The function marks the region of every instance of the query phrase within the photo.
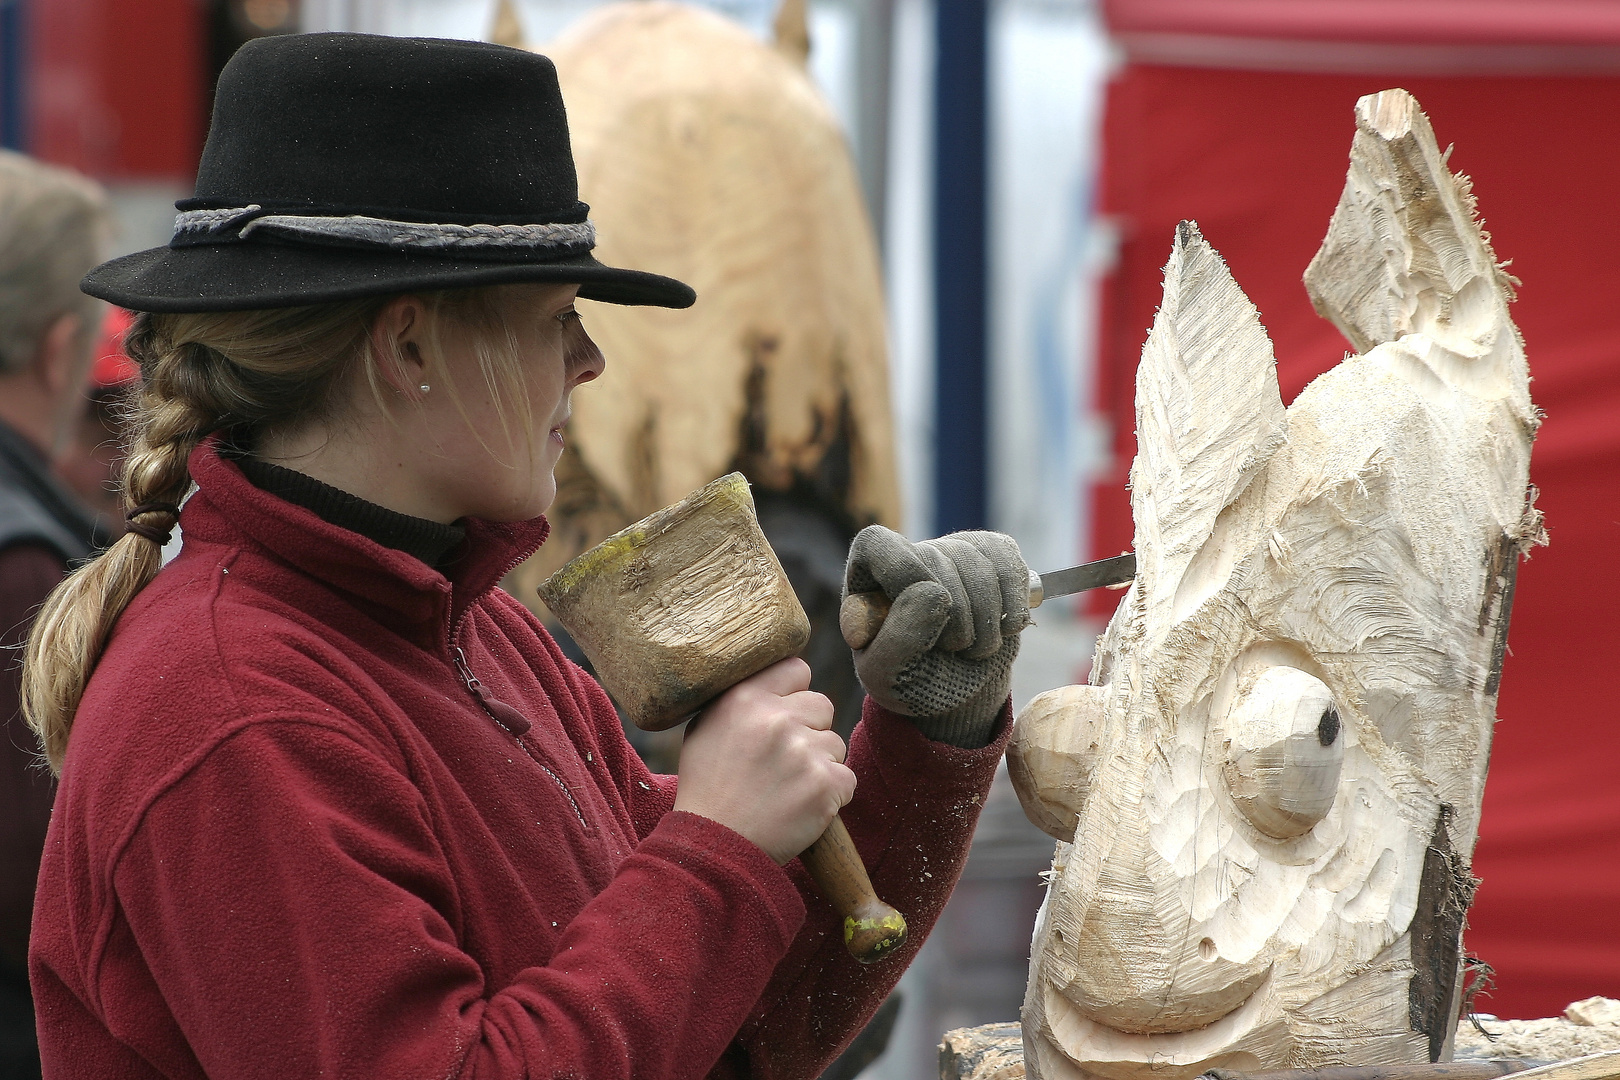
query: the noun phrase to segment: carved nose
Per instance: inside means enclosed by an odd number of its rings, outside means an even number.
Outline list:
[[[1052,911],[1055,938],[1072,958],[1058,991],[1091,1021],[1129,1034],[1186,1032],[1210,1024],[1243,1005],[1264,980],[1271,964],[1268,954],[1238,960],[1223,954],[1220,928],[1194,916],[1185,903],[1193,885],[1153,849],[1142,823],[1115,833],[1093,887],[1084,889],[1084,900]]]

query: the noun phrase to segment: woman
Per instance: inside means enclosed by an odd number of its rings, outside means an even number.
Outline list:
[[[844,955],[835,920],[794,860],[842,805],[879,886],[923,936],[955,878],[1008,725],[1005,676],[1027,613],[1012,601],[1025,572],[1009,542],[988,535],[916,546],[873,532],[852,564],[852,584],[897,596],[890,624],[861,658],[863,679],[892,709],[871,703],[847,756],[801,660],[782,661],[707,707],[686,741],[678,778],[650,775],[629,750],[608,699],[495,582],[543,541],[570,392],[603,369],[574,299],[687,307],[694,295],[678,281],[598,264],[575,180],[556,75],[544,57],[473,43],[312,34],[251,42],[225,68],[194,199],[182,203],[170,247],[113,260],[86,278],[85,290],[141,312],[126,345],[143,370],[139,426],[124,480],[131,532],[53,595],[29,644],[29,714],[62,778],[36,905],[31,967],[47,1075],[80,1077],[815,1076],[883,999],[901,965],[860,969]],[[190,485],[182,553],[159,574],[159,555]]]

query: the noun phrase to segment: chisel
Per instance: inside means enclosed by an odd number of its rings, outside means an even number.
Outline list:
[[[1048,599],[1131,581],[1137,572],[1134,552],[1120,555],[1042,574],[1030,573],[1029,588],[1029,608],[1034,609]],[[840,629],[846,643],[852,649],[864,649],[877,635],[889,611],[891,600],[881,591],[850,594],[840,607]]]

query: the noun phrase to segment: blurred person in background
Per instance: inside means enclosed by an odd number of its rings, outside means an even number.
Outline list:
[[[87,388],[71,426],[67,448],[52,462],[55,473],[66,483],[95,515],[97,526],[106,534],[103,543],[109,543],[125,532],[121,494],[117,480],[123,453],[130,392],[139,386],[139,368],[123,351],[122,340],[134,316],[122,308],[108,308],[96,348]]]
[[[20,661],[30,619],[68,569],[108,541],[93,512],[51,472],[52,462],[71,448],[81,415],[104,306],[79,292],[78,280],[101,259],[107,219],[104,195],[91,181],[13,153],[0,152],[0,646],[0,713],[6,721],[0,746],[0,1078],[38,1076],[40,1071],[26,961],[34,888],[53,797],[53,783],[40,762],[38,742],[19,716]]]

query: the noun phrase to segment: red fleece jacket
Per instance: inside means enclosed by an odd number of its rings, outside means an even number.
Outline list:
[[[844,954],[838,923],[796,862],[784,869],[729,828],[673,808],[675,778],[649,774],[629,747],[603,690],[564,658],[534,617],[494,584],[544,539],[545,521],[469,524],[467,544],[448,575],[259,491],[207,443],[191,459],[198,490],[184,509],[185,550],[129,605],[78,710],[42,866],[30,956],[47,1077],[412,1078],[548,1076],[576,1080],[814,1077],[875,1010],[934,921],[960,868],[1009,726],[983,751],[939,745],[870,703],[849,749],[860,790],[844,816],[883,896],[907,913],[914,937],[897,961],[863,969]],[[520,738],[495,723],[456,671],[458,654],[489,695],[516,708],[532,726]]]

